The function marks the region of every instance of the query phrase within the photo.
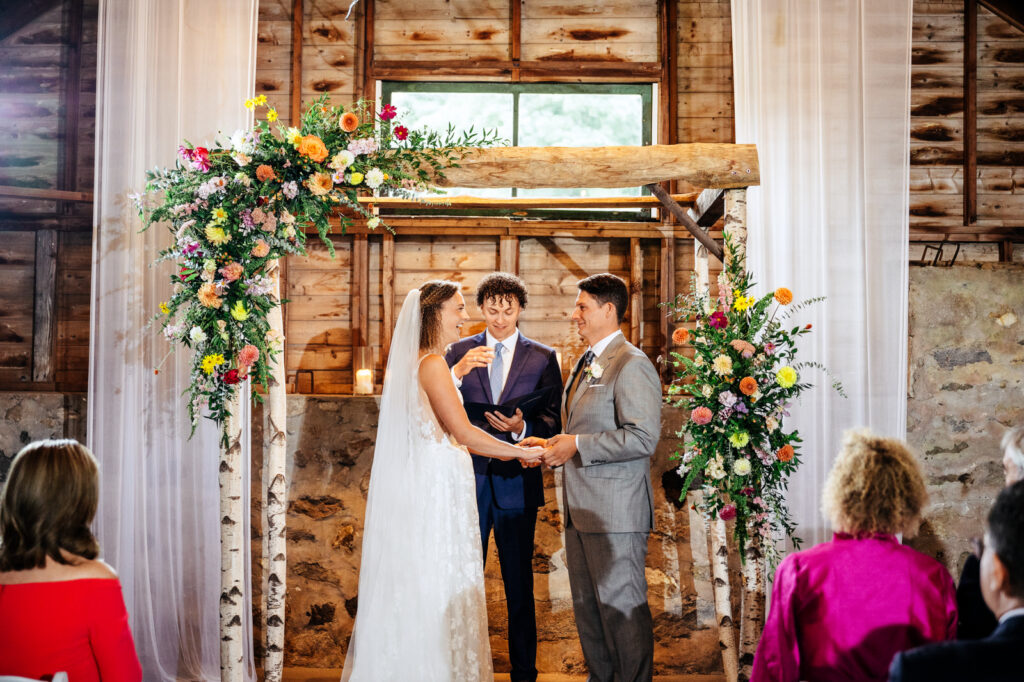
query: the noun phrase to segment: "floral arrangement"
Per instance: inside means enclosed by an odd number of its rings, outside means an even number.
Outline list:
[[[717,300],[693,286],[689,295],[680,295],[669,306],[669,316],[682,323],[694,322],[693,332],[680,325],[672,334],[673,344],[692,346],[693,359],[673,351],[675,378],[669,388],[669,402],[686,410],[690,415],[677,435],[682,441],[672,457],[681,461],[677,471],[684,479],[682,500],[696,476],[701,476],[703,498],[699,510],[708,517],[735,521],[734,533],[742,558],[751,535],[757,535],[772,564],[777,558],[771,538],[776,530],[785,531],[796,547],[800,545],[784,497],[788,478],[800,464],[798,431],[786,431],[782,422],[795,398],[812,385],[801,378],[805,368],[825,369],[817,362],[796,362],[798,337],[810,333],[811,324],[790,327],[785,323],[793,313],[824,298],[812,298],[793,305],[793,292],[781,287],[759,298],[749,294],[753,284],[741,258],[734,258],[721,273]],[[842,394],[842,386],[836,381],[832,386]],[[727,238],[726,250],[733,251]]]
[[[289,254],[304,254],[305,231],[314,228],[333,256],[333,245],[328,237],[333,217],[340,221],[342,233],[352,222],[339,208],[365,217],[370,230],[379,227],[381,221],[358,203],[358,194],[372,192],[413,198],[417,192],[432,191],[427,182],[456,165],[466,148],[490,145],[498,141],[492,132],[455,134],[450,127],[446,134],[409,129],[396,120],[397,110],[389,104],[378,110],[371,101],[360,101],[348,107],[330,107],[324,95],[306,110],[298,127],[270,126],[278,117],[273,108],[251,129],[238,131],[208,148],[187,143],[179,147],[176,167],[148,171],[145,192],[134,197],[146,228],[155,223],[166,223],[173,234],[173,245],[161,252],[157,261],[174,261],[173,296],[159,305],[162,334],[173,344],[185,346],[194,353],[187,404],[194,432],[201,411],[223,427],[230,403],[241,381],[251,378],[266,390],[269,364],[282,352],[282,332],[269,326],[268,313],[281,302],[273,295],[276,260]],[[267,105],[263,95],[244,102],[250,110]]]

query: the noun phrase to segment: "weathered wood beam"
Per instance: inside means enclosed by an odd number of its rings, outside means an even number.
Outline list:
[[[34,231],[46,229],[53,229],[66,232],[76,231],[83,232],[92,230],[92,216],[56,215],[52,213],[44,214],[21,214],[0,212],[0,232],[11,231]]]
[[[978,0],[979,3],[994,14],[1019,30],[1024,32],[1024,4],[1021,4],[1020,0]]]
[[[436,80],[443,77],[486,77],[512,80],[514,72],[518,69],[520,82],[532,82],[544,80],[561,81],[572,81],[614,78],[624,82],[657,82],[663,68],[659,62],[566,61],[559,60],[543,61],[483,60],[455,60],[427,60],[417,61],[373,60],[369,68],[381,80]]]
[[[639,346],[641,342],[641,336],[643,317],[643,257],[641,243],[639,238],[630,238],[630,280],[629,284],[630,296],[630,342],[635,346]]]
[[[724,190],[718,189],[712,190],[705,190],[700,193],[694,203],[694,207],[688,210],[688,214],[699,226],[707,228],[713,226],[724,213]]]
[[[963,210],[963,225],[970,225],[977,221],[977,0],[965,0],[964,56],[963,60],[964,70],[963,109],[964,113],[963,128],[964,203]]]
[[[660,251],[660,302],[669,302],[675,300],[675,237],[668,237],[661,240]],[[669,317],[664,310],[660,310],[659,314],[662,345],[661,355],[664,360],[660,368],[663,380],[666,384],[671,381],[672,369],[669,359],[669,354],[672,348],[672,342],[671,338],[673,330]]]
[[[363,0],[361,3],[363,11],[362,54],[362,80],[361,91],[363,99],[376,100],[376,79],[384,77],[378,74],[374,61],[375,39],[375,7],[374,0]]]
[[[77,186],[80,104],[83,27],[83,0],[69,0],[67,10],[67,26],[65,51],[67,67],[62,93],[62,106],[64,114],[61,118],[60,123],[64,140],[59,152],[59,161],[60,175],[58,179],[58,187],[63,190],[75,190]],[[72,207],[68,204],[58,204],[58,213],[71,213]]]
[[[499,240],[499,271],[519,275],[519,259],[520,253],[518,237],[510,235],[502,235]]]
[[[36,0],[32,2],[10,2],[4,3],[3,11],[0,11],[0,41],[4,40],[51,10],[63,0]]]
[[[458,166],[444,169],[444,178],[427,178],[438,186],[484,188],[503,187],[533,188],[554,187],[633,187],[677,179],[705,188],[736,188],[760,184],[756,145],[749,144],[693,143],[670,145],[587,147],[510,147],[476,148],[467,151],[457,160]]]
[[[0,185],[0,196],[45,200],[54,200],[76,202],[93,202],[93,192],[87,192],[71,191],[64,189],[42,189]]]
[[[302,66],[303,40],[304,5],[303,0],[293,0],[292,7],[291,50],[290,81],[290,101],[291,125],[299,126],[301,121]]]
[[[521,75],[520,71],[521,49],[522,19],[522,0],[509,0],[510,10],[509,55],[512,66],[510,74],[512,82],[518,82]]]
[[[660,239],[669,237],[692,238],[692,233],[681,225],[664,225],[659,222],[563,220],[523,220],[513,217],[434,216],[392,216],[385,219],[400,235],[435,236],[515,236],[520,238],[535,237],[598,238],[630,238],[634,237]],[[358,221],[346,227],[345,235],[381,234],[381,227],[374,231],[368,229],[365,221]],[[332,219],[332,233],[341,234],[340,216]],[[317,235],[315,228],[308,225],[305,232],[309,235]],[[712,232],[708,235],[713,239],[722,235],[721,231]]]
[[[1013,262],[1014,242],[1010,239],[1003,239],[998,244],[998,253],[1000,262]]]
[[[719,260],[723,260],[723,251],[722,246],[712,239],[708,233],[689,217],[681,206],[677,203],[659,186],[651,183],[648,188],[676,218],[711,254],[716,256]]]
[[[449,197],[426,197],[420,200],[412,200],[395,197],[380,197],[364,196],[358,197],[359,203],[390,209],[423,209],[427,208],[474,209],[501,209],[505,208],[513,210],[563,208],[587,209],[592,208],[635,208],[658,207],[662,204],[657,198],[650,196],[622,197],[553,197],[547,198],[525,197],[491,198],[460,195]],[[696,193],[670,195],[679,204],[692,204],[699,198]]]
[[[39,230],[35,236],[35,271],[34,294],[32,377],[33,382],[49,382],[54,380],[54,345],[56,282],[58,236],[55,230]]]

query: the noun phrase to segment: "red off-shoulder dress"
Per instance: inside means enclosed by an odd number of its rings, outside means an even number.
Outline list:
[[[72,682],[141,682],[142,674],[132,637],[119,581],[114,578],[0,585],[0,675],[14,675],[38,679],[47,678],[57,672],[66,672]]]

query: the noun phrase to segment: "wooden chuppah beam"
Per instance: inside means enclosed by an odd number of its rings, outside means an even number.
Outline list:
[[[706,231],[697,225],[681,206],[677,203],[658,185],[652,183],[647,187],[679,221],[709,252],[720,260],[724,259],[722,247],[710,237]]]
[[[759,184],[759,169],[756,146],[751,144],[692,143],[671,145],[587,147],[498,147],[467,150],[457,161],[458,166],[444,169],[444,177],[427,177],[427,182],[442,187],[491,188],[498,187],[536,188],[633,187],[672,180],[684,180],[695,186],[705,188],[740,188]]]

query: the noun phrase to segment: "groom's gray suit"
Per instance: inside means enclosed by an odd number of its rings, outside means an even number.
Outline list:
[[[576,435],[578,453],[564,464],[563,501],[566,519],[566,554],[577,627],[591,680],[603,682],[652,679],[653,634],[645,574],[648,535],[653,525],[653,498],[649,462],[660,436],[662,390],[658,374],[646,355],[618,334],[595,360],[601,368],[599,377],[586,373],[581,359],[567,385],[562,402],[562,421],[566,433]]]

